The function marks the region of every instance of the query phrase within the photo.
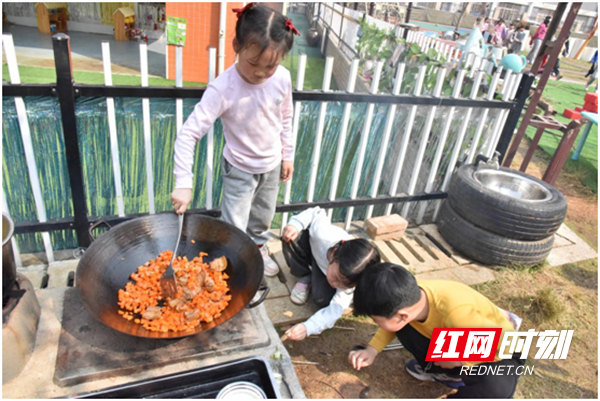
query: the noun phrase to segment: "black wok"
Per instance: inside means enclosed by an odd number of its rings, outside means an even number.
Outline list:
[[[86,251],[80,261],[77,269],[76,282],[82,300],[92,316],[115,330],[134,336],[149,338],[174,338],[190,336],[217,326],[230,319],[247,306],[258,290],[262,281],[264,266],[260,252],[255,244],[245,233],[233,226],[220,220],[206,216],[187,214],[184,221],[181,240],[178,252],[178,256],[187,256],[190,260],[201,252],[209,253],[204,259],[205,263],[225,255],[229,264],[225,272],[229,275],[228,283],[232,297],[231,301],[220,317],[209,323],[203,323],[192,332],[152,332],[133,322],[123,319],[118,313],[118,290],[124,287],[130,276],[140,266],[146,262],[157,257],[162,251],[173,250],[177,236],[178,225],[177,216],[169,213],[142,217],[118,225],[98,237]],[[259,300],[248,307],[253,307],[261,303],[267,295],[268,287],[263,287],[264,292]],[[102,223],[97,223],[93,228]]]

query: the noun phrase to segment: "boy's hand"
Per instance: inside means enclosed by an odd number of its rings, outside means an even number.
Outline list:
[[[281,173],[281,180],[284,182],[288,181],[292,176],[294,169],[293,162],[291,161],[284,161],[282,162]]]
[[[437,361],[439,362],[434,362],[434,365],[438,366],[445,369],[451,369],[459,367],[463,366],[461,365],[463,364],[459,361]]]
[[[287,330],[285,334],[288,336],[288,339],[296,341],[301,341],[305,339],[307,335],[307,331],[305,326],[303,325],[305,324],[298,324]]]
[[[358,371],[362,368],[372,365],[374,361],[378,354],[377,350],[371,346],[367,346],[367,348],[363,350],[352,351],[349,353],[348,360],[351,365]]]
[[[192,197],[192,189],[188,188],[178,188],[173,191],[171,195],[171,202],[176,213],[179,214],[183,214],[187,208],[191,201]]]
[[[298,232],[297,228],[292,225],[286,225],[283,230],[282,236],[282,240],[286,242],[294,241],[298,236]]]

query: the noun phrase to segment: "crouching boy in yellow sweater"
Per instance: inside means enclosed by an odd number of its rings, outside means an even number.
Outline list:
[[[459,390],[447,398],[510,398],[514,394],[519,376],[514,373],[526,361],[516,352],[511,359],[500,359],[497,351],[493,362],[451,362],[445,361],[429,362],[425,360],[434,328],[501,328],[503,337],[505,332],[518,330],[521,319],[515,315],[499,308],[483,295],[464,284],[445,280],[421,280],[417,282],[414,276],[405,268],[389,263],[381,263],[365,271],[359,280],[354,293],[354,315],[368,315],[378,324],[379,329],[366,349],[349,352],[349,361],[356,370],[372,365],[379,352],[396,337],[415,358],[407,362],[406,367],[409,374],[419,380],[440,382]],[[504,365],[504,371],[512,374],[467,375],[466,368],[461,376],[461,366],[484,365]]]

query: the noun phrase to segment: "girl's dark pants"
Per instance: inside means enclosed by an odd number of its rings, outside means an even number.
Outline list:
[[[457,393],[448,396],[448,398],[511,398],[514,394],[519,376],[514,373],[517,367],[524,365],[525,360],[520,359],[520,354],[514,354],[513,359],[509,359],[500,361],[481,364],[480,366],[513,366],[510,375],[506,373],[508,368],[504,368],[504,375],[461,375],[460,378],[464,381],[465,386],[459,388]],[[430,340],[421,334],[408,323],[402,330],[395,332],[400,342],[415,358],[426,373],[442,373],[454,376],[459,376],[461,368],[445,369],[435,365],[431,362],[425,361],[429,345]]]
[[[296,277],[298,282],[311,284],[311,297],[320,309],[329,305],[337,289],[330,286],[326,277],[317,265],[311,250],[308,230],[302,230],[299,234],[296,240],[288,242],[282,240],[282,250],[283,254],[292,274]]]

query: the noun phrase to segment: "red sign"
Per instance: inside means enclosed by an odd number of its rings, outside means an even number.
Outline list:
[[[435,328],[433,332],[425,361],[494,361],[502,330],[501,328],[481,328],[459,329],[453,329]]]

